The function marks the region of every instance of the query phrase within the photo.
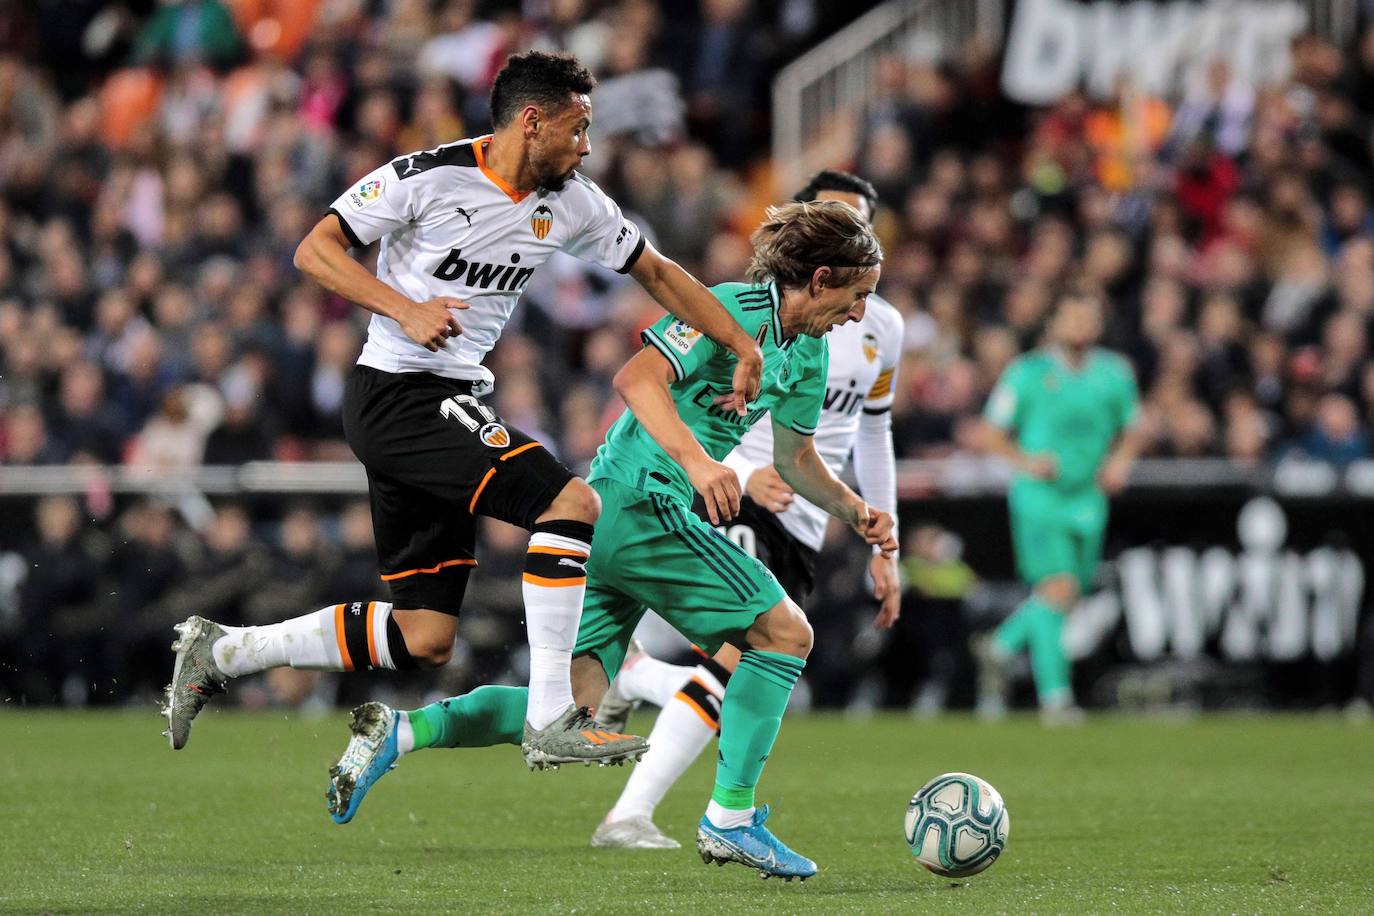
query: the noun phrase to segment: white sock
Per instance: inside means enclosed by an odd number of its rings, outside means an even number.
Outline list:
[[[632,663],[623,667],[617,675],[618,689],[629,698],[647,701],[666,710],[675,694],[693,675],[698,668],[672,665],[642,653],[634,658]]]
[[[634,768],[618,800],[608,816],[608,820],[616,821],[635,816],[650,817],[669,789],[686,771],[716,735],[717,725],[708,722],[689,700],[678,694],[667,701],[655,723],[649,737],[649,751]]]
[[[755,811],[754,807],[742,810],[726,809],[712,799],[708,804],[706,815],[709,822],[720,829],[730,829],[749,825],[752,821]]]
[[[330,606],[309,614],[275,624],[245,627],[223,627],[226,634],[214,643],[212,650],[216,663],[227,676],[239,677],[278,667],[290,667],[303,670],[345,671],[358,669],[393,668],[386,633],[392,605],[385,602],[360,602]],[[349,627],[353,627],[356,653],[350,653],[345,663]]]
[[[538,530],[531,536],[522,586],[530,651],[529,695],[526,718],[531,728],[537,730],[547,727],[573,704],[570,679],[571,654],[574,646],[586,588],[585,565],[590,553],[590,545],[583,540]]]
[[[398,756],[402,756],[414,750],[415,741],[414,732],[407,713],[400,710],[397,719],[397,740]]]

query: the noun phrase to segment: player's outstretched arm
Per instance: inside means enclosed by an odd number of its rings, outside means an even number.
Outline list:
[[[850,526],[868,543],[878,546],[885,557],[894,556],[898,546],[893,530],[895,521],[891,515],[870,506],[833,473],[815,450],[813,438],[796,432],[781,423],[773,422],[775,465],[782,479],[800,495]]]
[[[747,403],[757,398],[760,390],[763,361],[760,347],[706,287],[674,261],[665,257],[646,243],[644,250],[629,272],[667,311],[730,351],[738,358],[732,381],[734,410],[742,416],[747,412]]]
[[[378,279],[349,254],[351,244],[335,216],[331,213],[319,221],[298,247],[294,256],[294,266],[327,289],[373,312],[396,320],[410,339],[434,352],[444,347],[447,338],[459,335],[463,329],[448,309],[467,309],[467,303],[452,297],[440,297],[424,302],[414,302]]]
[[[740,483],[736,472],[708,455],[679,415],[669,389],[675,378],[674,368],[657,350],[647,347],[623,366],[613,380],[613,386],[644,429],[663,450],[686,471],[693,488],[702,495],[712,525],[720,524],[737,516],[740,505]]]

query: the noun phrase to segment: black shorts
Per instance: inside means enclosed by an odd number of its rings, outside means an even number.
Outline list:
[[[716,528],[745,552],[761,561],[773,574],[789,597],[802,608],[815,585],[816,551],[801,543],[784,528],[775,514],[756,503],[747,496],[743,496],[739,516]],[[702,519],[708,519],[703,499],[697,495],[692,508]]]
[[[356,365],[347,379],[342,420],[347,441],[367,471],[375,539],[382,578],[389,583],[395,607],[402,609],[427,608],[456,615],[461,607],[469,572],[475,564],[477,516],[488,516],[529,529],[574,476],[538,442],[502,422],[491,409],[470,395],[471,383],[424,373],[391,373]]]

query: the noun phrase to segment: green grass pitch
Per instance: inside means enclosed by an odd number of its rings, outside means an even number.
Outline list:
[[[352,825],[337,828],[324,814],[324,773],[344,743],[344,716],[304,721],[293,715],[207,711],[184,752],[167,748],[158,715],[0,712],[0,912],[259,912],[740,913],[1369,912],[1374,906],[1374,730],[1332,718],[1216,718],[1182,722],[1103,717],[1076,731],[1044,731],[1030,718],[992,727],[958,718],[931,723],[890,716],[861,721],[821,715],[787,719],[759,795],[779,805],[772,824],[783,839],[819,862],[820,875],[803,885],[763,882],[740,866],[706,867],[690,843],[711,782],[710,756],[695,766],[659,810],[659,824],[686,847],[671,852],[591,850],[589,833],[618,792],[626,771],[571,768],[536,775],[524,769],[515,748],[429,751],[408,758],[375,788]],[[985,874],[957,883],[931,876],[913,862],[900,834],[905,802],[926,779],[946,770],[974,771],[1000,789],[1011,813],[1010,841],[1002,859]]]

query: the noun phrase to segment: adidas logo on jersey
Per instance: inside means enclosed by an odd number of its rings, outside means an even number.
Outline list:
[[[522,290],[534,273],[534,268],[522,268],[518,266],[521,255],[513,253],[510,257],[511,264],[493,264],[477,261],[469,261],[462,258],[460,249],[451,249],[449,253],[433,272],[433,276],[441,280],[464,283],[467,287],[505,291]]]

